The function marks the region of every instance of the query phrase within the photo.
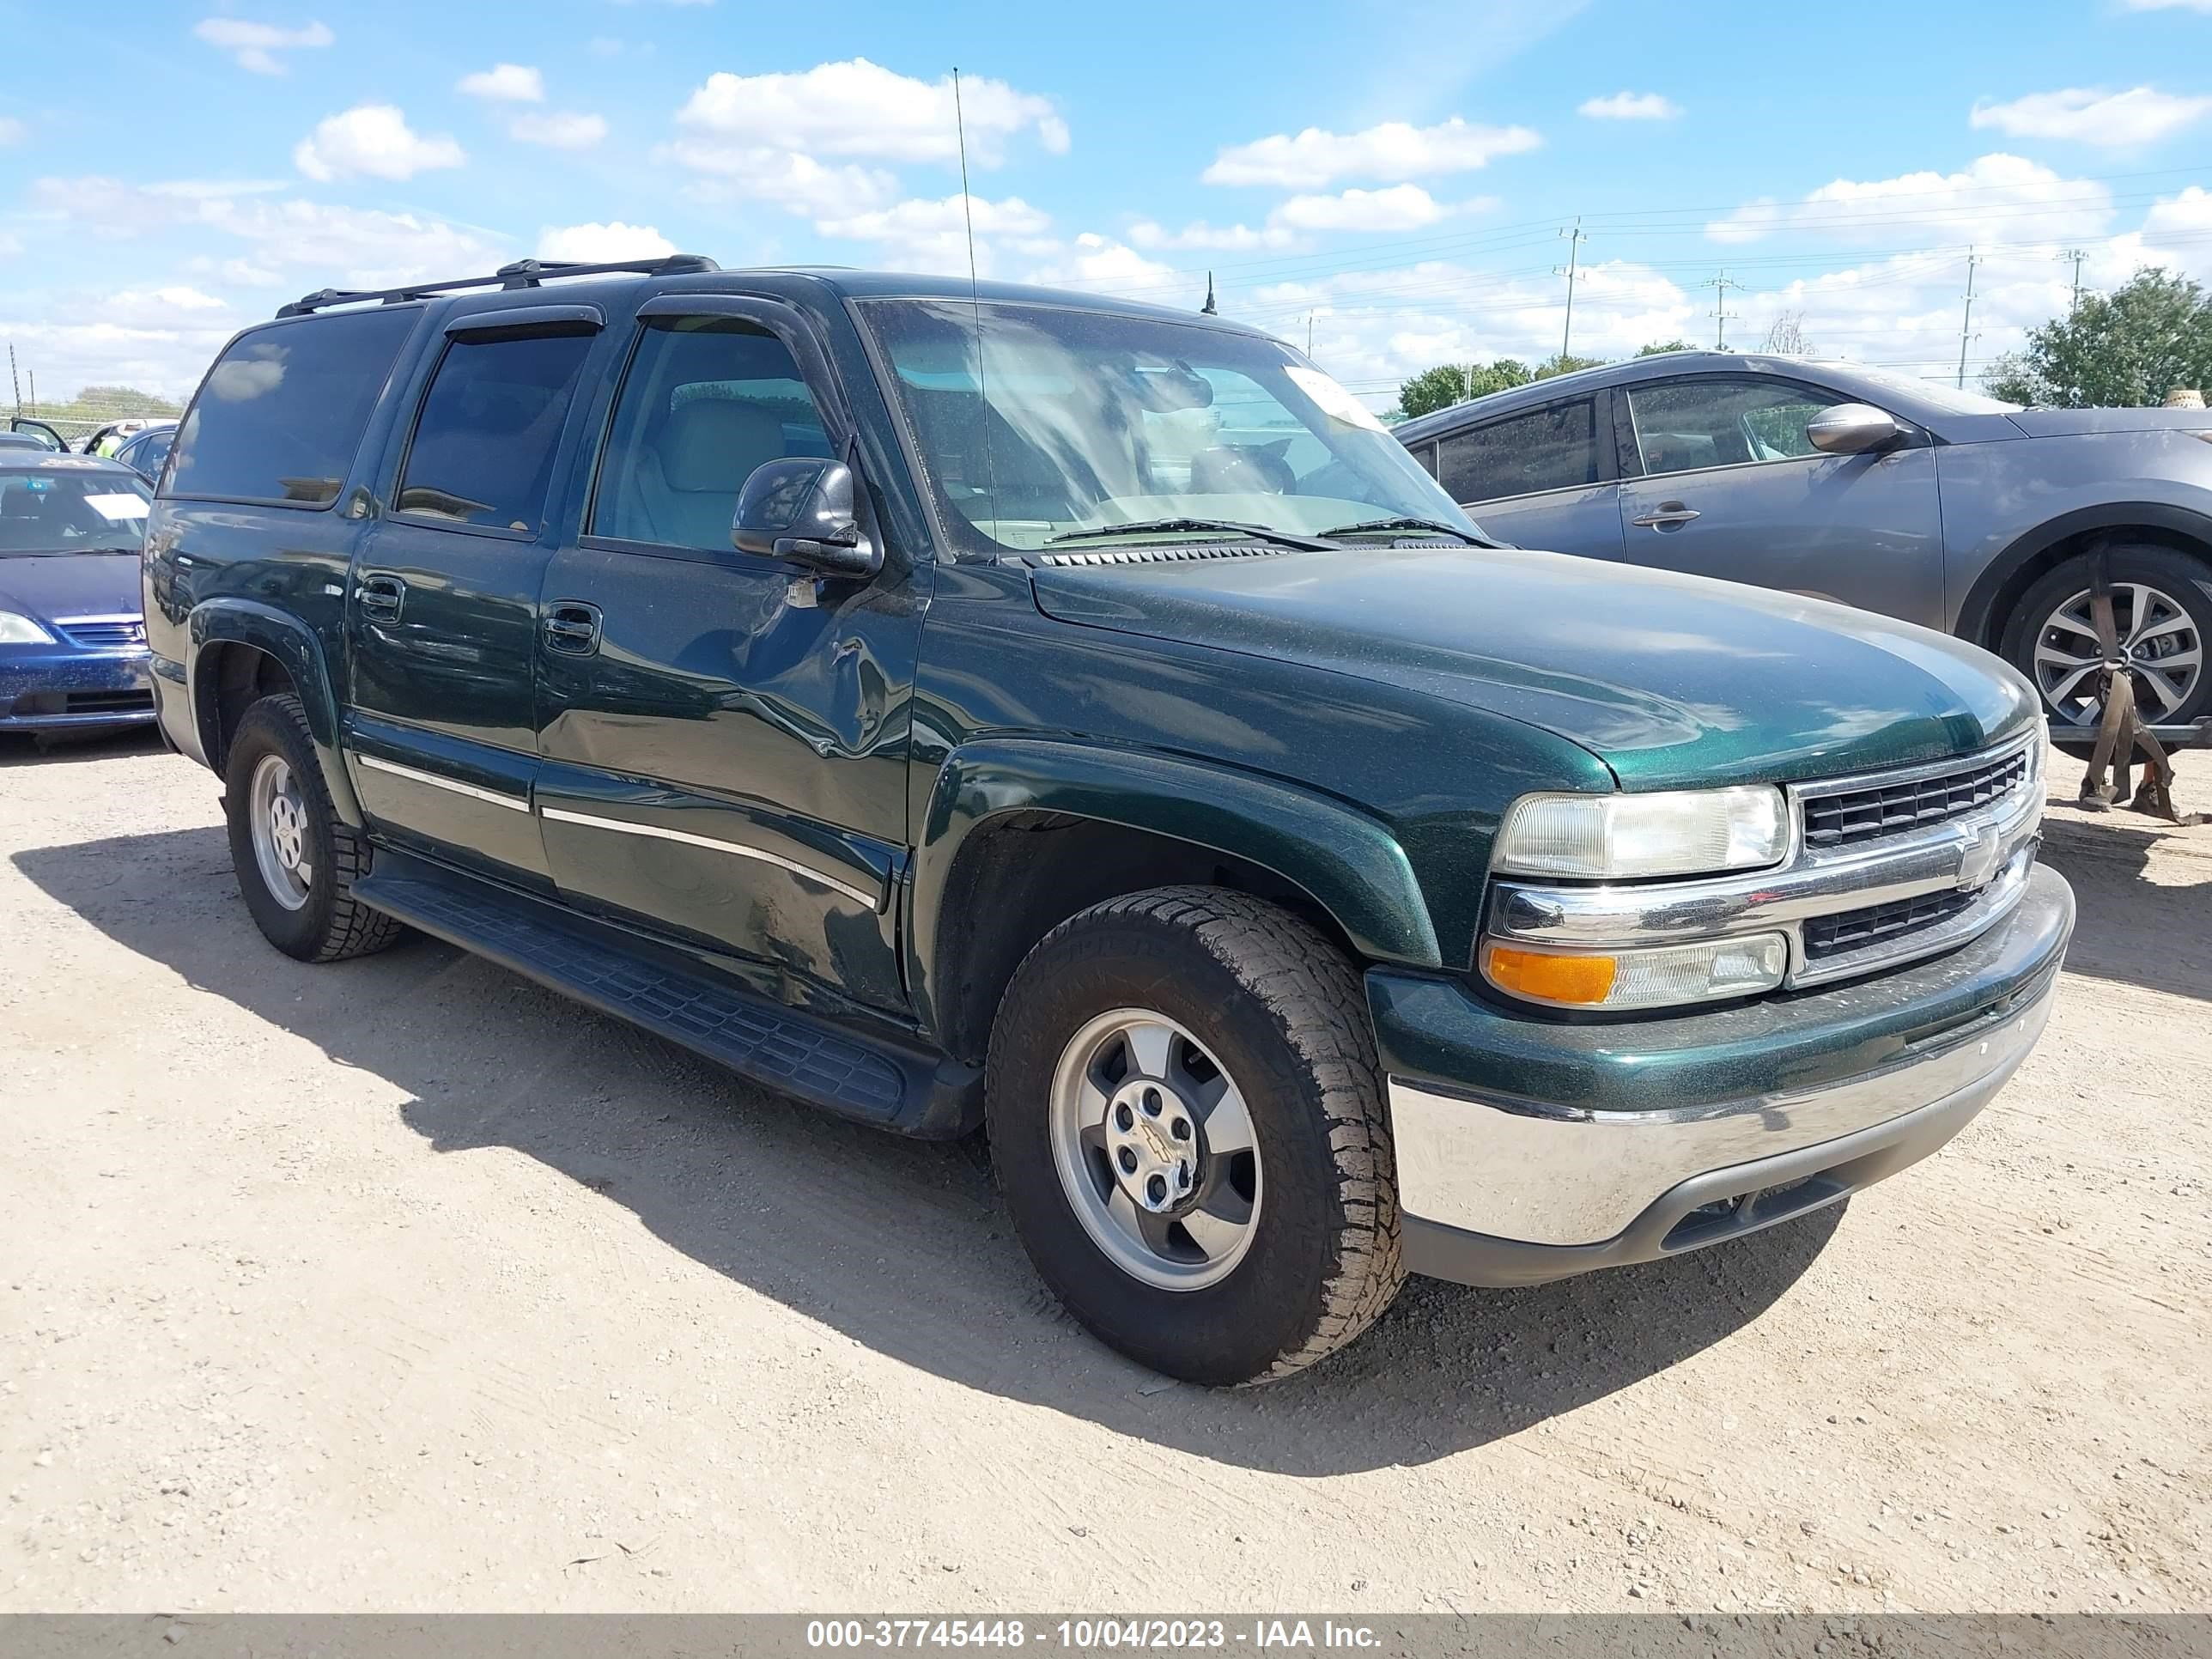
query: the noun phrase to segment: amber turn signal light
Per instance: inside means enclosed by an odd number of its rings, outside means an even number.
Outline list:
[[[1509,993],[1533,1000],[1556,1004],[1595,1006],[1605,1003],[1613,988],[1617,971],[1616,959],[1612,956],[1559,953],[1521,949],[1491,942],[1486,947],[1485,971],[1491,982]]]

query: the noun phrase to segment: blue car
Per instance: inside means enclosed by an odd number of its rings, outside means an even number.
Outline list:
[[[144,480],[130,468],[99,458],[0,448],[0,733],[25,732],[38,737],[148,724],[155,719],[140,590],[140,551],[151,495]]]

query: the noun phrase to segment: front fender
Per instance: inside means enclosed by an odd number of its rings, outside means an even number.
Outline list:
[[[1996,649],[2005,619],[1994,614],[1998,599],[2018,574],[2054,547],[2091,532],[2147,528],[2162,531],[2212,546],[2212,492],[2191,491],[2180,500],[2130,499],[2101,501],[2052,514],[1992,551],[1985,548],[1971,551],[1966,562],[1970,569],[1977,558],[1984,560],[1961,602],[1954,631],[1959,637]]]
[[[914,860],[910,896],[912,963],[920,985],[937,962],[943,906],[963,848],[980,828],[1009,813],[1049,811],[1163,835],[1266,868],[1305,892],[1327,910],[1364,957],[1427,969],[1442,965],[1430,912],[1407,855],[1384,823],[1336,799],[1252,773],[1142,751],[1036,739],[988,739],[958,747],[947,757],[936,778]]]
[[[301,699],[318,758],[335,810],[345,823],[358,829],[364,819],[339,753],[339,707],[322,646],[313,630],[297,617],[258,601],[222,597],[198,605],[190,614],[185,678],[190,692],[193,730],[210,763],[221,750],[216,726],[221,716],[217,671],[223,647],[243,646],[267,653],[283,667]]]

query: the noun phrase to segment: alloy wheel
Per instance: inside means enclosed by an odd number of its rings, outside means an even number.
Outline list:
[[[2160,724],[2187,704],[2197,690],[2203,670],[2203,643],[2191,615],[2166,592],[2142,582],[2120,582],[2111,588],[2118,649],[2136,682],[2138,706],[2147,724]],[[2035,678],[2057,724],[2093,728],[2102,715],[2101,702],[2095,695],[2096,672],[2104,662],[2087,589],[2058,605],[2039,630],[2033,659]]]

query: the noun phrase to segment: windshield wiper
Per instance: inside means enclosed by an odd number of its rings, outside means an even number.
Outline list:
[[[1413,516],[1392,516],[1361,521],[1338,526],[1319,532],[1323,537],[1336,538],[1367,532],[1421,531],[1452,536],[1471,545],[1488,547],[1497,545],[1486,538],[1442,521]]]
[[[1124,535],[1188,532],[1248,537],[1304,550],[1328,551],[1340,550],[1328,541],[1249,523],[1194,517],[1172,517],[1109,525],[1060,533],[1046,538],[1044,546]]]

